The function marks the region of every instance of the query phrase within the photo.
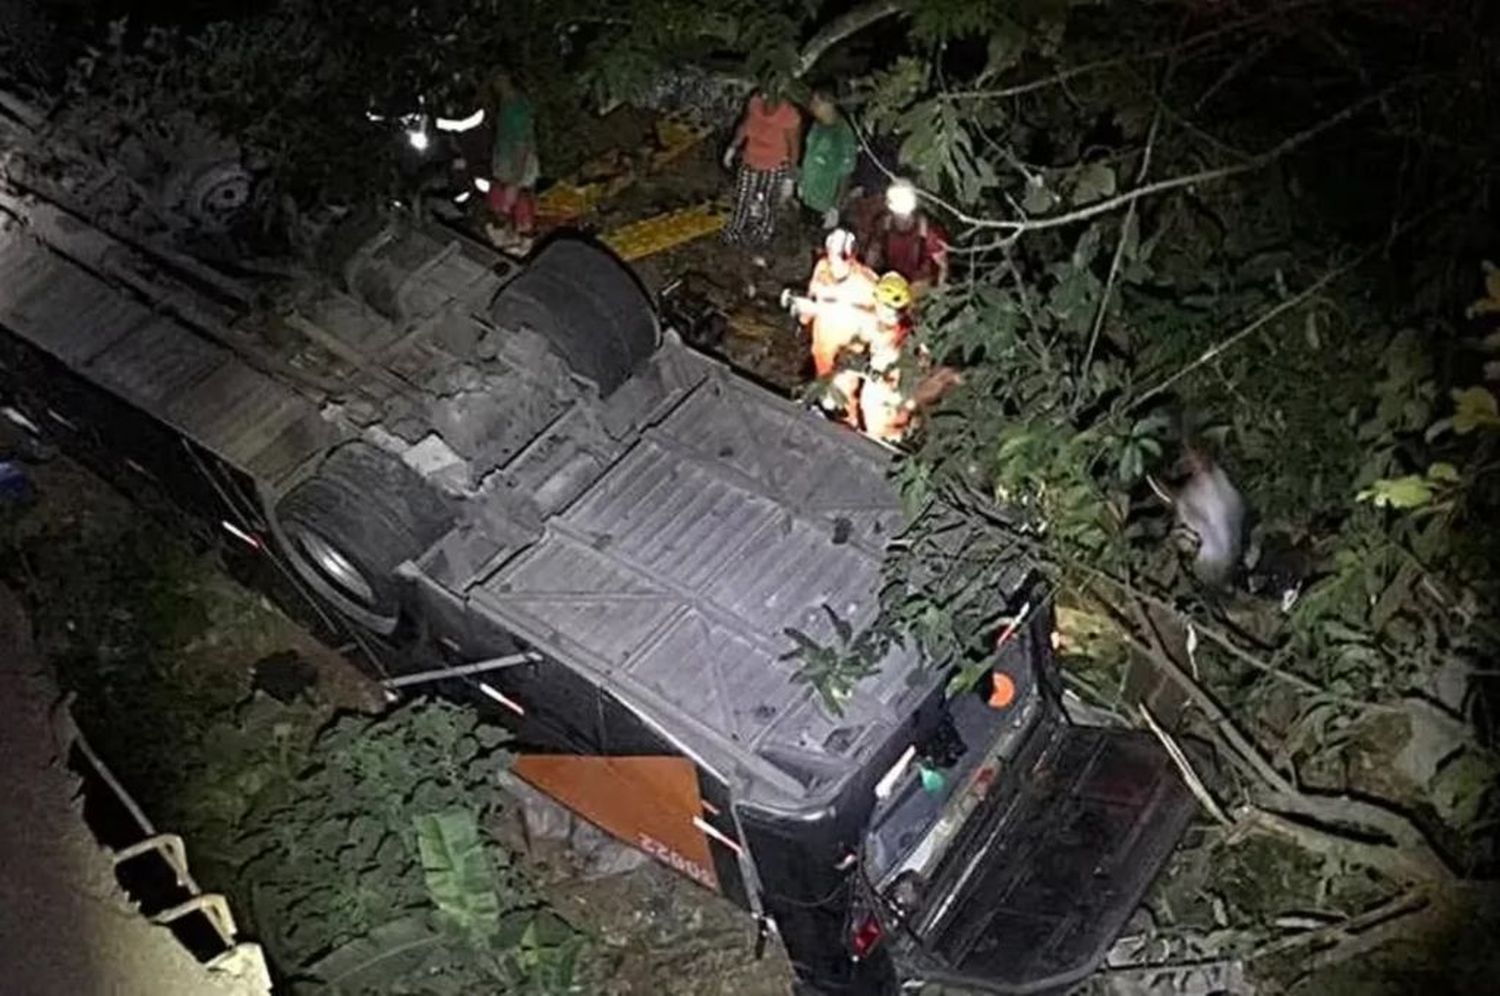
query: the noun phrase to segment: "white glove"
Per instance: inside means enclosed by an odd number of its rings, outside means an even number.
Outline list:
[[[837,227],[840,219],[838,207],[833,207],[825,211],[822,217],[822,225],[825,230],[831,230]]]
[[[725,151],[722,158],[722,164],[725,169],[729,169],[733,166],[737,150],[734,145],[730,145]]]
[[[780,296],[780,303],[792,316],[800,318],[811,311],[814,303],[809,299],[798,295],[792,289],[788,288],[783,290]]]
[[[789,201],[795,193],[796,187],[796,181],[795,177],[788,175],[781,181],[780,194],[780,200],[783,202]]]

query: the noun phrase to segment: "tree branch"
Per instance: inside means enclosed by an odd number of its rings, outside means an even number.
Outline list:
[[[1129,404],[1129,408],[1135,409],[1162,393],[1191,372],[1214,360],[1288,311],[1297,308],[1315,296],[1331,283],[1352,271],[1377,253],[1384,250],[1393,239],[1416,227],[1451,205],[1472,196],[1472,192],[1465,188],[1456,195],[1446,198],[1393,229],[1389,235],[1372,244],[1348,261],[1330,270],[1298,294],[1277,304],[1225,339],[1208,348],[1197,358],[1144,392]]]
[[[1302,931],[1264,944],[1251,951],[1244,959],[1248,962],[1254,962],[1300,948],[1362,935],[1373,928],[1426,911],[1430,904],[1423,889],[1414,888],[1402,892],[1360,914],[1314,929]]]
[[[1243,817],[1246,826],[1273,834],[1315,853],[1373,869],[1398,882],[1451,882],[1455,880],[1453,872],[1405,818],[1397,814],[1371,806],[1374,812],[1347,819],[1329,818],[1343,815],[1341,802],[1359,802],[1341,797],[1313,796],[1295,793],[1271,797],[1301,820],[1291,819],[1281,813],[1258,806],[1248,807]],[[1370,828],[1380,831],[1391,843],[1368,839]],[[1372,816],[1380,821],[1378,826],[1364,819]]]
[[[1268,20],[1280,21],[1297,9],[1322,5],[1323,0],[1305,0],[1272,8],[1228,23],[1175,43],[1144,52],[1112,57],[1069,68],[1047,77],[1001,88],[950,92],[946,97],[951,100],[994,100],[1018,96],[1063,83],[1081,76],[1105,69],[1137,62],[1150,61],[1186,52],[1205,43]]]
[[[1293,838],[1303,846],[1379,870],[1397,880],[1452,882],[1456,877],[1452,869],[1430,844],[1425,834],[1402,813],[1370,801],[1345,795],[1324,795],[1304,792],[1266,760],[1258,747],[1236,726],[1219,703],[1158,644],[1149,646],[1132,632],[1123,632],[1123,640],[1154,663],[1200,709],[1229,748],[1233,759],[1260,780],[1262,788],[1251,794],[1263,804],[1248,809],[1247,824]],[[1108,580],[1126,594],[1139,617],[1145,614],[1133,588],[1100,571],[1091,573]],[[1097,593],[1093,596],[1108,609],[1112,604]],[[1390,840],[1390,844],[1368,839],[1374,834]],[[1286,813],[1300,817],[1301,821],[1289,819]]]
[[[1089,370],[1122,264],[1124,251],[1132,228],[1137,222],[1138,202],[1132,200],[1120,229],[1107,278],[1095,313],[1087,348],[1079,373],[1077,389],[1071,410],[1076,413],[1086,394]],[[1159,94],[1170,80],[1176,67],[1175,61],[1168,65],[1159,88],[1153,88],[1153,92],[1158,94],[1156,105],[1146,139],[1141,163],[1135,181],[1138,187],[1144,183],[1149,171],[1165,108],[1164,100]]]
[[[846,38],[880,21],[905,11],[904,0],[872,0],[850,10],[831,21],[816,33],[800,50],[794,76],[800,79],[810,71],[828,50]]]
[[[1031,220],[1013,220],[985,218],[958,212],[956,217],[977,229],[996,229],[1018,234],[1064,226],[1087,220],[1128,205],[1141,198],[1184,187],[1216,181],[1263,168],[1326,132],[1344,123],[1366,108],[1385,99],[1396,89],[1411,81],[1404,80],[1365,97],[1328,118],[1290,137],[1271,149],[1257,155],[1242,163],[1201,171],[1144,185],[1076,210],[1060,215]]]

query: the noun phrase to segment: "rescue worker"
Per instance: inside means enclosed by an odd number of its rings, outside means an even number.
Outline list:
[[[887,189],[886,209],[879,221],[870,260],[871,266],[896,271],[907,279],[916,298],[932,288],[943,285],[947,281],[949,263],[948,252],[949,243],[946,231],[921,209],[914,186],[906,181],[896,181]]]
[[[911,313],[912,294],[908,281],[900,273],[888,272],[880,278],[876,287],[875,333],[869,347],[868,372],[860,386],[858,399],[861,427],[865,433],[875,439],[890,443],[898,442],[906,435],[916,403],[902,390],[902,372],[900,365],[906,343],[914,325]]]
[[[539,176],[534,106],[509,73],[502,71],[495,76],[492,85],[496,103],[494,143],[491,168],[492,180],[487,197],[487,204],[500,223],[497,231],[493,225],[490,233],[493,239],[504,241],[530,238],[534,230],[536,207],[534,189]]]
[[[840,369],[839,356],[846,352],[857,353],[868,349],[875,338],[876,276],[856,257],[854,236],[845,229],[834,229],[825,240],[825,254],[814,267],[805,298],[784,298],[800,321],[811,328],[811,350],[815,375],[820,379],[827,378],[843,403],[841,415],[846,423],[857,427],[859,420],[858,397],[862,376],[857,370]]]
[[[769,243],[775,230],[777,204],[784,198],[783,189],[793,183],[793,172],[800,155],[801,115],[792,103],[764,90],[756,90],[750,97],[745,111],[723,156],[723,166],[730,169],[738,155],[740,164],[736,178],[733,211],[722,237],[726,243],[761,248]]]
[[[807,132],[799,180],[799,193],[804,206],[821,216],[824,227],[830,230],[838,225],[840,206],[857,159],[857,140],[852,127],[842,114],[829,90],[819,88],[812,92],[808,106],[813,122]]]
[[[1198,578],[1210,585],[1221,586],[1233,581],[1242,564],[1246,523],[1246,506],[1243,497],[1221,466],[1205,453],[1197,449],[1187,448],[1182,461],[1188,476],[1177,490],[1172,502],[1184,547],[1194,553],[1193,568]]]

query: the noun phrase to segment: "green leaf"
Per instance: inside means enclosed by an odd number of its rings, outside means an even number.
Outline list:
[[[1397,478],[1376,480],[1370,487],[1359,492],[1356,500],[1369,502],[1377,507],[1387,507],[1399,509],[1409,509],[1421,507],[1431,500],[1433,493],[1432,484],[1426,479],[1415,474]]]
[[[323,983],[335,994],[362,994],[391,979],[415,972],[443,940],[442,935],[432,929],[420,916],[410,916],[381,925],[362,937],[339,946],[309,967],[308,973]]]
[[[1484,808],[1485,800],[1494,793],[1493,761],[1477,752],[1466,749],[1442,764],[1430,788],[1435,805],[1452,823],[1464,828],[1478,819]]]
[[[501,909],[491,863],[473,811],[457,809],[414,817],[424,879],[430,899],[464,932],[472,937],[492,936],[498,929]]]
[[[1446,484],[1457,484],[1460,480],[1460,474],[1453,464],[1445,462],[1437,462],[1429,466],[1427,472],[1427,479],[1435,483]]]
[[[951,699],[972,689],[983,676],[990,670],[991,666],[988,662],[970,663],[957,671],[950,680],[945,689],[945,696]]]
[[[1485,388],[1476,386],[1461,390],[1456,389],[1450,392],[1457,408],[1453,417],[1453,430],[1460,435],[1466,434],[1477,428],[1500,428],[1500,405],[1493,394]]]
[[[1072,194],[1072,201],[1075,206],[1081,206],[1115,195],[1117,188],[1115,171],[1104,163],[1090,163],[1081,169],[1075,179]]]
[[[1052,209],[1057,202],[1057,196],[1046,185],[1045,179],[1039,175],[1035,175],[1028,180],[1021,204],[1022,208],[1030,215],[1044,214]]]
[[[1026,34],[1020,26],[1005,18],[991,30],[988,46],[988,56],[985,71],[986,77],[1002,73],[1016,66],[1024,53],[1027,40]]]

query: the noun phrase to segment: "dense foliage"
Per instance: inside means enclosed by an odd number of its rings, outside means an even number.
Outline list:
[[[341,712],[327,691],[309,690],[285,704],[250,686],[249,660],[286,640],[293,628],[149,521],[114,521],[81,503],[60,523],[0,517],[1,578],[29,595],[42,645],[57,663],[80,727],[157,826],[183,835],[194,875],[205,888],[227,894],[246,934],[262,944],[280,980],[291,992],[451,994],[482,992],[560,996],[583,985],[586,937],[557,917],[495,834],[504,799],[499,779],[509,760],[504,732],[458,706],[418,700],[378,716]]]
[[[505,762],[502,731],[479,723],[471,712],[454,706],[418,703],[377,719],[345,717],[326,729],[312,746],[308,767],[272,792],[263,793],[245,822],[239,845],[248,856],[239,869],[256,923],[266,926],[264,941],[280,966],[295,966],[311,992],[460,994],[484,991],[549,994],[569,992],[583,939],[545,910],[526,879],[483,827],[502,805],[497,776]]]
[[[1495,253],[1493,148],[1472,138],[1493,133],[1494,61],[1477,6],[1450,4],[1416,14],[1397,4],[1155,5],[1128,12],[1081,4],[990,33],[982,69],[957,57],[900,61],[865,80],[865,125],[903,137],[901,169],[916,172],[935,208],[961,230],[962,279],[923,314],[928,347],[967,368],[966,385],[938,412],[900,476],[916,518],[892,571],[887,626],[921,640],[938,661],[983,661],[1010,607],[983,598],[1007,562],[1029,557],[1073,640],[1066,680],[1084,697],[1133,721],[1144,704],[1217,743],[1233,773],[1210,809],[1236,837],[1265,832],[1321,855],[1325,885],[1374,874],[1397,894],[1451,902],[1461,879],[1494,875],[1497,854],[1492,675],[1497,646],[1495,340],[1483,259]],[[1253,513],[1248,582],[1270,598],[1200,583],[1171,540],[1173,514],[1164,491],[1188,448],[1211,454],[1243,491]]]
[[[923,307],[921,337],[933,355],[963,366],[966,383],[935,412],[898,472],[913,524],[892,559],[882,625],[831,647],[804,646],[805,678],[836,700],[890,639],[919,639],[936,666],[982,665],[1004,620],[1023,607],[996,603],[998,572],[1025,561],[1045,584],[1028,608],[1060,615],[1069,688],[1126,722],[1157,722],[1163,739],[1191,731],[1217,744],[1225,771],[1203,795],[1229,841],[1272,838],[1312,854],[1319,883],[1372,882],[1403,931],[1497,869],[1494,710],[1497,464],[1500,283],[1484,261],[1500,259],[1495,233],[1496,11],[1480,0],[1158,0],[915,0],[853,4],[453,0],[417,6],[281,0],[268,17],[215,25],[198,35],[130,34],[74,73],[79,92],[111,96],[123,121],[155,115],[162,99],[188,103],[243,139],[285,190],[306,204],[353,201],[400,188],[401,146],[364,112],[467,105],[497,65],[515,67],[543,107],[545,158],[560,170],[590,109],[639,96],[684,63],[786,86],[837,70],[862,135],[891,137],[900,154],[884,166],[917,179],[927,204],[956,234],[954,284]],[[1244,494],[1252,513],[1248,578],[1208,587],[1185,566],[1166,496],[1188,448],[1211,454]]]

